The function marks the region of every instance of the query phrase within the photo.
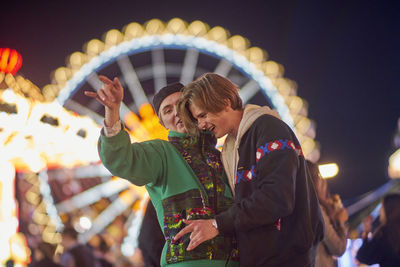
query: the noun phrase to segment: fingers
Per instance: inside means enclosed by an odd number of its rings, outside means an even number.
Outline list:
[[[99,75],[99,79],[105,84],[111,85],[109,84],[113,85],[113,81],[108,78],[108,77],[101,75]]]
[[[108,98],[107,94],[106,94],[104,89],[99,89],[97,92],[97,94],[102,101],[105,102],[106,102]]]
[[[186,234],[191,232],[189,246],[188,244],[187,250],[189,251],[194,249],[199,245],[204,242],[213,238],[218,235],[218,230],[213,227],[212,224],[211,220],[196,220],[192,221],[182,220],[188,225],[180,231],[174,238],[174,242],[176,241]]]
[[[113,93],[113,87],[109,88],[107,88],[107,85],[106,87],[99,90],[99,91],[101,90],[109,101],[114,102],[115,102],[115,97]]]
[[[87,97],[88,96],[92,98],[96,98],[97,97],[97,93],[96,92],[88,91],[84,91],[84,93]]]
[[[109,101],[116,103],[117,102],[121,99],[122,101],[123,95],[123,88],[118,78],[116,77],[112,80],[111,80],[105,76],[100,75],[99,78],[103,83],[103,86],[104,94],[108,97]]]
[[[105,106],[106,104],[104,100],[102,100],[99,94],[95,92],[88,91],[84,91],[84,93],[85,95],[95,99],[103,105]]]
[[[118,78],[116,76],[114,79],[114,86],[120,90],[123,90],[123,88]]]
[[[186,234],[191,232],[193,231],[193,227],[191,226],[187,226],[181,230],[176,236],[175,234],[174,241],[176,241],[178,240]]]
[[[195,231],[193,231],[190,237],[190,242],[187,248],[188,251],[195,249],[198,246],[204,242],[213,238],[218,234],[208,233],[206,228],[204,228],[204,226],[201,228],[195,229]]]
[[[187,248],[187,251],[190,251],[194,249],[199,245],[205,241],[206,241],[205,239],[203,240],[200,238],[194,238],[192,239],[191,237],[190,242]]]
[[[115,107],[122,101],[123,95],[123,89],[121,84],[118,79],[119,78],[114,78],[114,80],[111,80],[105,76],[101,75],[100,74],[99,78],[102,83],[103,81],[103,87],[96,92],[85,91],[84,94],[99,101],[102,104],[110,108]]]

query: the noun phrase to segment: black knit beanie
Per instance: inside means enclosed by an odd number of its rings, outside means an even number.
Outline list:
[[[173,83],[166,86],[162,88],[154,95],[153,100],[153,105],[156,115],[158,115],[160,106],[163,100],[170,95],[177,92],[180,92],[184,86],[184,85],[178,82],[177,83]]]

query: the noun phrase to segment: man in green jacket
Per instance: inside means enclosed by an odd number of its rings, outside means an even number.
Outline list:
[[[211,219],[221,212],[228,209],[233,202],[232,196],[220,158],[220,152],[215,148],[216,142],[215,136],[210,133],[201,133],[199,137],[194,137],[186,134],[186,130],[176,111],[176,104],[181,94],[182,84],[178,83],[172,84],[163,88],[154,96],[153,105],[162,125],[169,130],[169,142],[162,140],[154,140],[137,143],[131,143],[129,135],[121,126],[119,109],[123,98],[123,89],[118,79],[111,80],[103,76],[99,76],[104,86],[96,92],[84,92],[87,96],[95,98],[105,106],[105,126],[99,139],[98,148],[101,160],[105,167],[114,175],[128,180],[137,186],[145,185],[156,210],[159,223],[163,231],[166,241],[161,258],[161,266],[224,266],[228,260],[228,266],[239,266],[232,239],[228,237],[218,236],[204,243],[194,250],[186,251],[190,240],[188,236],[174,242],[174,237],[184,226],[183,219]]]

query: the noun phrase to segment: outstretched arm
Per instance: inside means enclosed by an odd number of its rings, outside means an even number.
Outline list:
[[[112,80],[104,76],[98,76],[103,83],[103,87],[96,92],[85,91],[85,95],[95,99],[105,107],[104,133],[99,136],[98,149],[100,157],[103,164],[113,175],[127,179],[134,184],[139,186],[151,183],[157,183],[163,172],[165,163],[164,151],[162,147],[154,142],[144,142],[132,143],[128,131],[121,130],[120,117],[120,108],[123,98],[123,88],[117,77]],[[111,129],[109,133],[106,128]]]

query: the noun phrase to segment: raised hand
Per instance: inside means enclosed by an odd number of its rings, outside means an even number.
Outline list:
[[[348,219],[348,215],[347,211],[343,206],[335,215],[336,220],[340,221],[338,222],[343,222],[343,223],[347,221]]]
[[[112,110],[119,110],[124,95],[124,91],[118,78],[116,76],[113,81],[108,78],[104,76],[99,76],[99,78],[103,83],[103,87],[96,92],[86,91],[83,93],[87,96],[94,98],[106,107]]]
[[[124,95],[124,91],[119,80],[115,77],[113,81],[104,76],[99,76],[99,78],[103,83],[103,87],[96,92],[86,91],[83,93],[87,96],[94,98],[98,101],[105,106],[105,118],[104,122],[105,126],[111,127],[120,120],[120,114],[119,112],[122,100]]]

